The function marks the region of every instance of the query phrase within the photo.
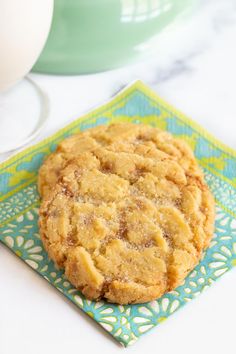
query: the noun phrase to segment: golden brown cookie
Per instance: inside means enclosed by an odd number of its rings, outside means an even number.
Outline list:
[[[96,127],[74,135],[62,141],[58,146],[55,152],[48,157],[40,168],[38,182],[38,188],[41,196],[45,196],[54,186],[62,169],[63,169],[69,160],[74,158],[78,155],[87,151],[91,151],[95,148],[109,146],[111,150],[118,151],[129,152],[153,158],[157,158],[171,156],[178,161],[185,170],[194,175],[202,174],[196,163],[196,161],[190,148],[184,141],[175,138],[170,134],[157,128],[142,124],[136,125],[129,123],[117,123],[109,125]]]
[[[151,127],[122,124],[99,128],[88,136],[96,135],[96,147],[82,153],[73,155],[73,160],[68,160],[58,175],[53,190],[45,194],[40,210],[40,234],[48,254],[59,267],[64,268],[67,277],[75,287],[82,291],[85,296],[91,299],[105,298],[109,301],[121,304],[140,303],[152,300],[173,289],[182,283],[184,279],[199,261],[203,251],[208,245],[213,233],[214,213],[214,201],[204,181],[203,176],[189,148],[169,134]],[[78,136],[73,137],[77,142]],[[71,142],[70,138],[64,142]]]

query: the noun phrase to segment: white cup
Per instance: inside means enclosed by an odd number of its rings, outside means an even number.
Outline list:
[[[3,92],[15,84],[29,72],[36,61],[46,41],[49,31],[51,23],[53,10],[53,0],[0,0],[0,92]]]

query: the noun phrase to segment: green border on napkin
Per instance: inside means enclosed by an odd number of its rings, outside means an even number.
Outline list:
[[[182,306],[195,297],[202,291],[210,286],[213,282],[236,264],[236,152],[218,141],[202,128],[158,97],[154,92],[141,82],[137,81],[120,93],[108,103],[78,119],[43,141],[19,153],[0,165],[0,240],[18,256],[79,307],[102,326],[121,343],[126,346],[132,344],[142,335],[160,323]],[[108,124],[118,121],[129,121],[137,124],[143,123],[165,129],[174,135],[187,141],[193,149],[198,160],[204,171],[206,180],[215,197],[217,205],[217,211],[215,227],[215,234],[210,246],[200,263],[186,279],[183,285],[159,299],[146,304],[119,306],[102,301],[98,302],[89,301],[66,280],[62,271],[58,271],[48,257],[42,246],[38,231],[37,221],[38,217],[39,197],[37,191],[37,176],[38,170],[44,158],[54,150],[59,142],[72,134],[100,124]]]

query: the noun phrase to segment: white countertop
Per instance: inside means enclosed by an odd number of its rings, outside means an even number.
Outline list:
[[[48,124],[44,131],[34,142],[54,132],[60,127],[78,117],[85,112],[108,99],[127,84],[136,79],[141,79],[155,90],[158,94],[199,123],[223,142],[236,149],[236,47],[235,43],[236,33],[236,0],[207,0],[197,15],[187,24],[173,33],[169,31],[160,38],[156,54],[144,62],[113,71],[85,76],[64,77],[30,74],[31,78],[40,85],[49,97],[51,110]],[[4,246],[0,245],[0,277],[1,281],[0,302],[0,353],[5,354],[72,353],[118,353],[123,349],[93,321],[80,311],[21,261],[11,254]],[[233,353],[235,347],[236,289],[236,268],[226,274],[206,292],[172,316],[164,323],[143,337],[126,351],[132,353],[140,354],[144,352],[169,354],[173,353],[190,354],[212,352],[219,354],[224,352]],[[27,124],[19,128],[24,132]],[[1,159],[9,156],[4,154]]]

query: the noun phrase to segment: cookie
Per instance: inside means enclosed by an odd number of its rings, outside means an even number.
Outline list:
[[[102,127],[92,133],[86,133],[96,141],[96,147],[82,153],[71,154],[71,158],[66,161],[58,176],[53,188],[45,194],[40,209],[39,223],[41,236],[45,249],[58,267],[65,269],[65,273],[70,282],[88,298],[96,300],[104,298],[111,302],[122,304],[146,302],[157,298],[180,285],[188,274],[200,260],[204,249],[208,246],[213,233],[214,215],[214,200],[205,183],[200,169],[190,150],[185,144],[175,139],[169,134],[151,127],[122,124],[108,127]],[[78,136],[65,140],[66,144],[74,138],[77,142]],[[54,156],[61,153],[60,148]]]
[[[167,156],[171,156],[178,161],[181,165],[188,173],[196,175],[201,174],[201,172],[197,165],[196,161],[191,150],[187,144],[182,140],[173,138],[172,135],[157,128],[142,124],[136,125],[129,123],[117,123],[109,125],[96,127],[74,135],[62,141],[58,146],[55,152],[48,157],[39,170],[38,185],[38,189],[41,196],[45,196],[54,186],[58,179],[60,172],[66,165],[69,160],[86,151],[91,151],[95,148],[109,146],[111,150],[117,151],[118,149],[123,152],[129,152],[153,158],[158,158]]]

